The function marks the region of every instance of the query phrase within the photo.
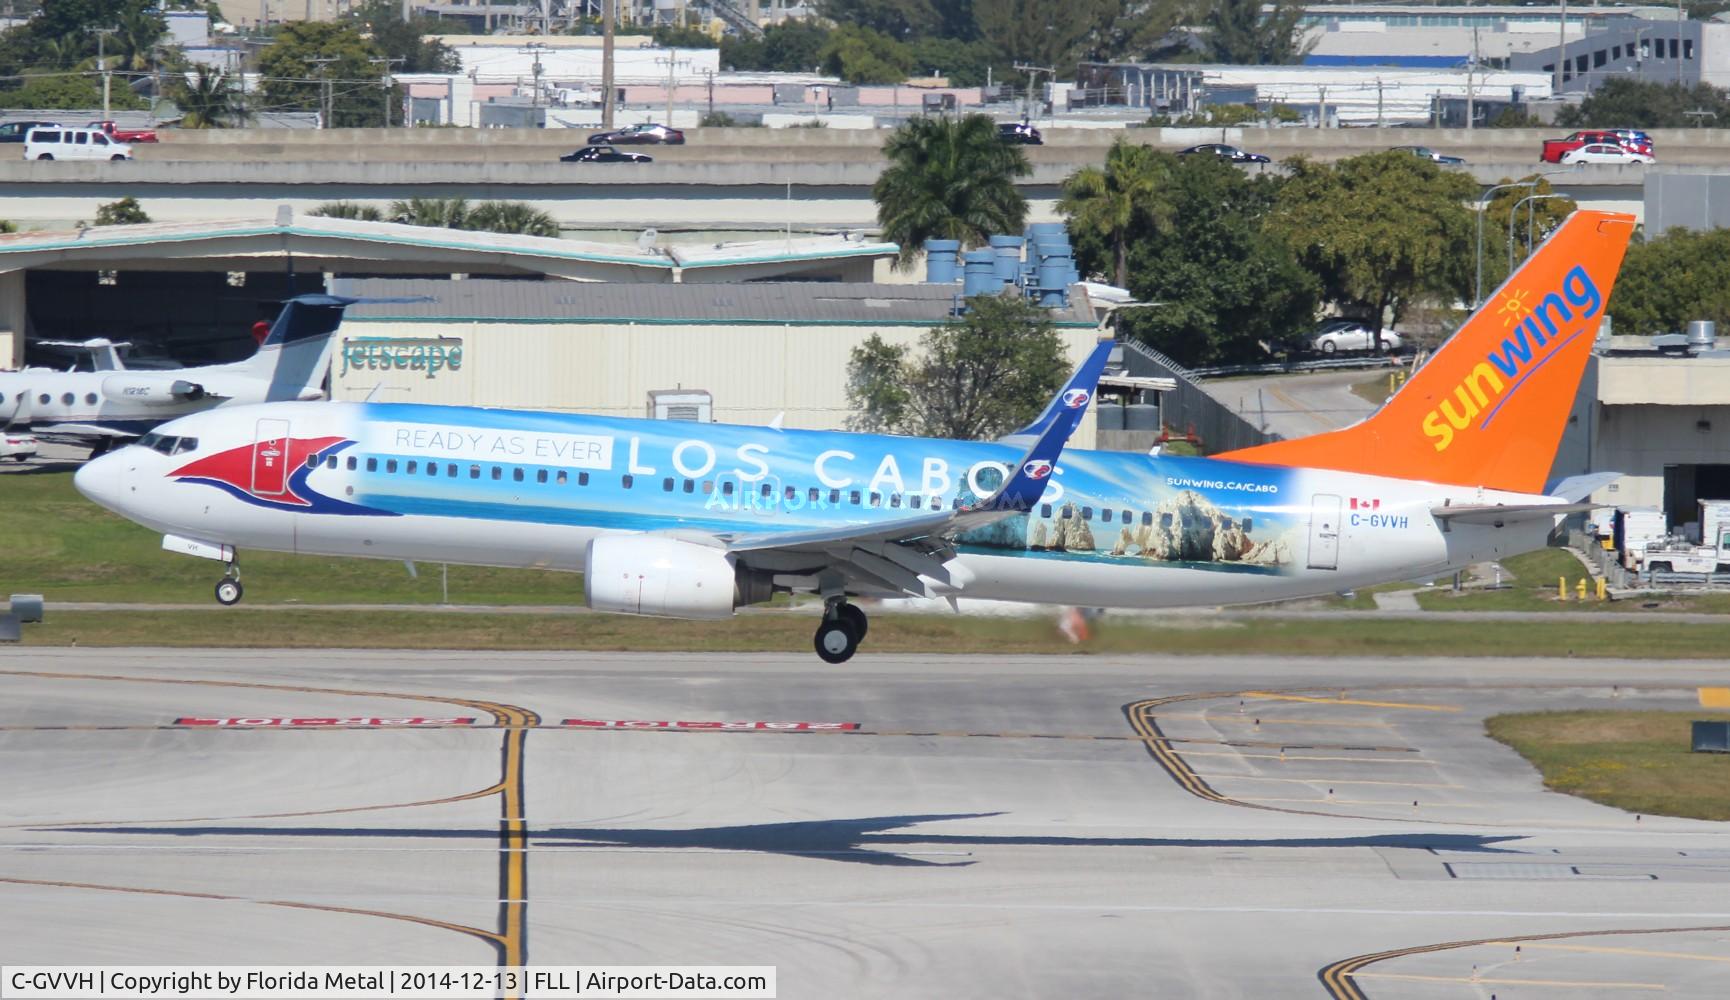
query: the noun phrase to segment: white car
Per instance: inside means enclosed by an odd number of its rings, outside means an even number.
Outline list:
[[[113,140],[99,128],[86,127],[38,126],[28,131],[24,144],[24,160],[110,160],[121,161],[134,159],[132,145]]]
[[[1375,341],[1375,333],[1361,322],[1353,320],[1336,320],[1323,324],[1312,336],[1311,346],[1314,351],[1328,355],[1350,351],[1368,351],[1372,349],[1385,353],[1399,350],[1402,345],[1400,335],[1392,329],[1384,328],[1380,334],[1379,342]]]
[[[0,434],[0,458],[11,458],[19,462],[23,462],[38,452],[38,442],[34,435],[5,432]]]
[[[1617,145],[1599,143],[1584,146],[1567,152],[1562,155],[1560,162],[1564,164],[1602,163],[1617,164],[1653,164],[1656,158],[1648,154],[1638,153]]]

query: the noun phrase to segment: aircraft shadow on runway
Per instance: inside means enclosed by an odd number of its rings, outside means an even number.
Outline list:
[[[530,831],[530,846],[541,848],[617,848],[637,850],[713,850],[776,854],[873,865],[911,867],[951,867],[971,865],[974,861],[937,861],[892,851],[896,847],[964,848],[991,846],[1097,848],[1393,848],[1455,853],[1519,854],[1523,852],[1494,846],[1521,836],[1421,832],[1340,837],[1226,838],[1101,837],[888,832],[923,823],[989,818],[1007,814],[993,813],[908,815],[680,829],[616,828],[554,828]],[[374,838],[497,840],[499,831],[472,829],[329,827],[194,826],[149,827],[109,826],[41,829],[54,832],[193,837]]]

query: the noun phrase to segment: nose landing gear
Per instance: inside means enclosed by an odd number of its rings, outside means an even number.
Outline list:
[[[241,601],[244,592],[237,563],[229,563],[227,569],[227,573],[215,586],[214,590],[216,599],[219,603],[225,606],[232,606],[237,604]]]
[[[818,656],[827,663],[838,664],[845,662],[853,656],[868,629],[868,618],[861,609],[846,602],[844,598],[832,598],[827,603],[824,616],[818,627],[814,639],[814,647]]]

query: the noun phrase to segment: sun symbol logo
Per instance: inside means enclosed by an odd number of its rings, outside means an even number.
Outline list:
[[[1504,328],[1509,327],[1519,322],[1531,313],[1531,309],[1526,302],[1529,292],[1524,289],[1508,292],[1496,314],[1502,316]]]

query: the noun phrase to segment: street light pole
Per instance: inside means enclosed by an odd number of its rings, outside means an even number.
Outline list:
[[[1565,198],[1568,196],[1558,193],[1534,194],[1518,201],[1514,205],[1510,213],[1508,237],[1509,274],[1512,275],[1514,268],[1514,229],[1517,218],[1518,208],[1522,205],[1539,200]],[[1529,222],[1528,231],[1528,256],[1530,249],[1531,225]]]
[[[1520,187],[1535,188],[1538,179],[1497,185],[1487,189],[1479,201],[1477,225],[1476,274],[1474,285],[1473,309],[1476,309],[1482,302],[1483,256],[1483,223],[1491,197],[1496,191]]]
[[[108,69],[105,56],[105,41],[107,36],[117,32],[115,27],[90,29],[98,36],[99,46],[98,65],[102,75],[103,93],[103,109],[102,116],[104,121],[109,120],[111,116],[110,108],[111,102],[111,75]]]

